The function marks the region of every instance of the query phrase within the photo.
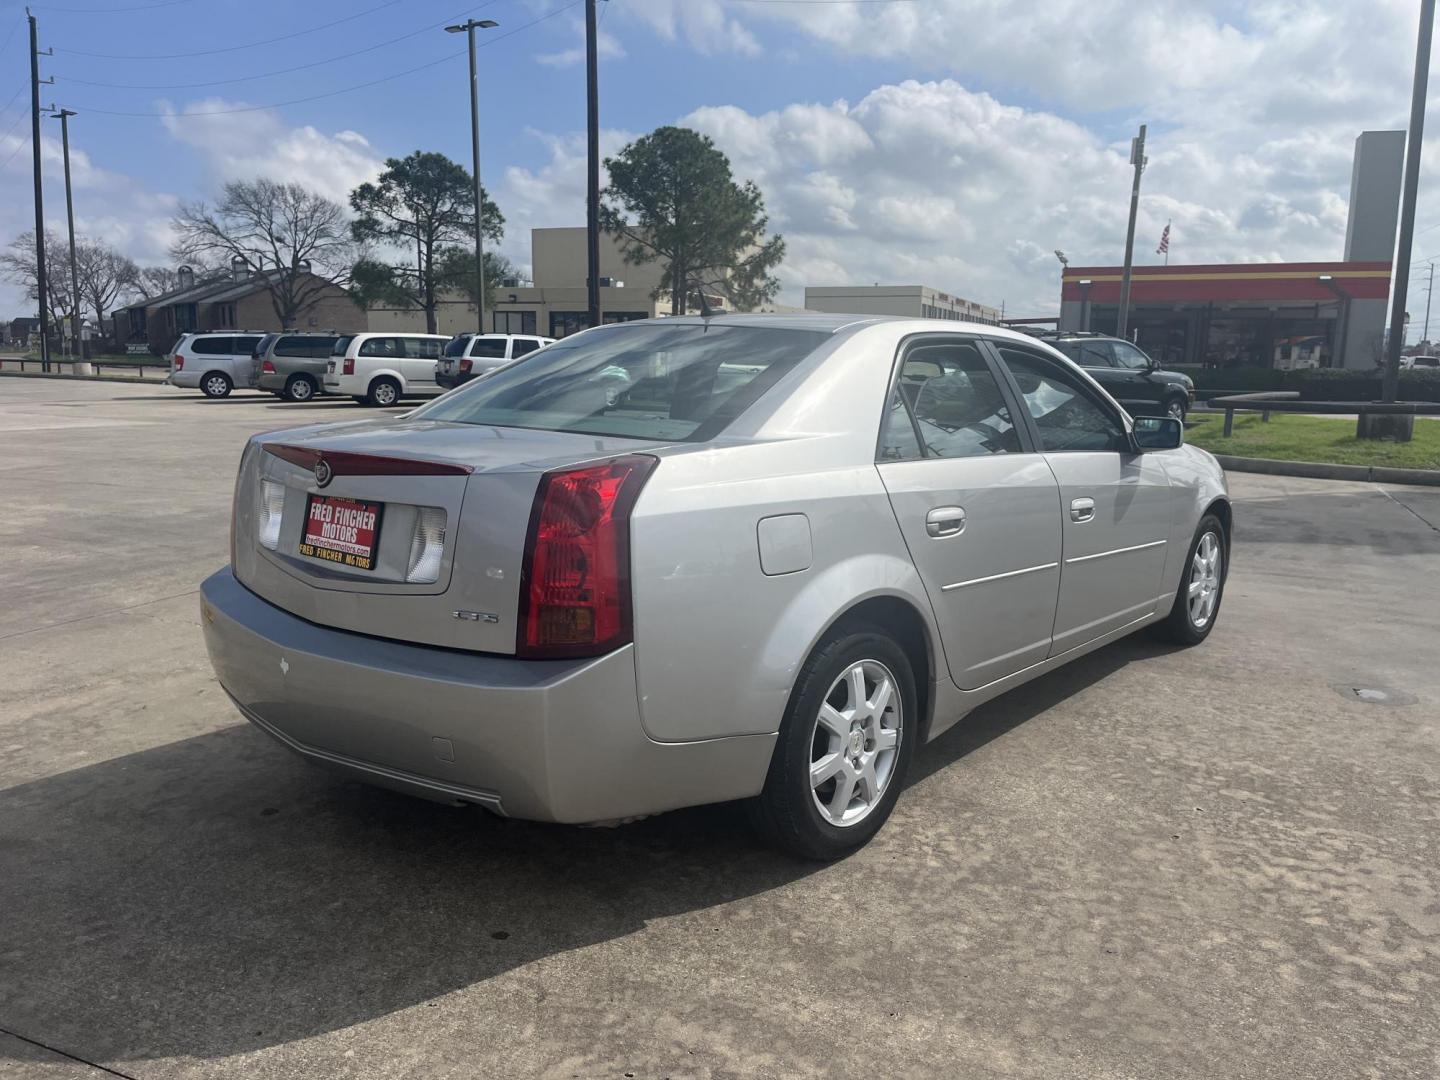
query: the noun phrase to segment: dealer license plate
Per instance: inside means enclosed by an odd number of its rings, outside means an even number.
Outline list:
[[[369,571],[373,569],[384,503],[312,494],[308,497],[304,528],[298,550],[301,555],[331,562],[345,567]]]

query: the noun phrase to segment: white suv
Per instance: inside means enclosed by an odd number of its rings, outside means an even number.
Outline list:
[[[520,357],[551,343],[556,339],[531,335],[483,334],[465,333],[452,338],[445,347],[443,358],[437,363],[435,378],[441,389],[450,389],[478,376],[489,373]]]
[[[228,396],[235,387],[255,388],[252,370],[252,353],[263,335],[259,333],[242,334],[233,332],[185,333],[171,350],[169,384],[183,388],[199,388],[207,397],[220,398]]]
[[[448,339],[441,335],[376,332],[342,336],[336,340],[323,377],[325,393],[350,395],[357,401],[371,406],[392,407],[404,396],[435,396],[443,391],[435,382],[436,366]]]

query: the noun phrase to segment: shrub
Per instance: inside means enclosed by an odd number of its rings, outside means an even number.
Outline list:
[[[1330,369],[1312,369],[1297,373],[1299,377],[1290,388],[1299,390],[1303,399],[1326,401],[1374,401],[1380,399],[1382,392],[1382,378],[1377,370]],[[1440,371],[1428,370],[1401,371],[1398,395],[1399,400],[1440,402]]]
[[[1253,392],[1294,389],[1291,378],[1294,373],[1266,368],[1235,367],[1231,368],[1185,369],[1192,376],[1197,390],[1222,390],[1238,392]]]

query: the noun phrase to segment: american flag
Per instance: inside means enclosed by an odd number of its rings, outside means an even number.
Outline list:
[[[1169,222],[1167,222],[1156,250],[1156,254],[1168,254],[1170,239],[1170,235],[1171,227]]]

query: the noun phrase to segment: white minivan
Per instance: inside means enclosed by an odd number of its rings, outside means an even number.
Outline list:
[[[448,338],[441,335],[406,333],[369,332],[343,336],[336,340],[323,379],[326,394],[349,395],[359,402],[372,406],[386,407],[396,405],[402,397],[432,397],[444,391],[435,381],[435,370]]]
[[[263,335],[259,333],[244,334],[227,332],[185,333],[171,350],[169,384],[177,387],[201,390],[207,397],[220,398],[228,396],[235,387],[254,388],[256,384],[252,374],[252,353]]]
[[[443,390],[451,389],[472,379],[492,372],[521,357],[552,343],[556,339],[534,335],[487,334],[463,333],[449,340],[436,371],[436,381]]]

